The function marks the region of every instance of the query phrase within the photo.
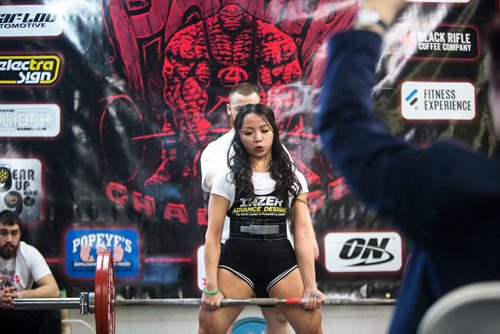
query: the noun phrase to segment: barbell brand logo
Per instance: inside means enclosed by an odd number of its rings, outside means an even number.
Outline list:
[[[325,245],[325,266],[328,271],[334,273],[361,272],[391,272],[400,271],[402,264],[402,240],[398,233],[394,232],[337,232],[327,234],[324,239]]]
[[[61,115],[59,106],[55,104],[0,104],[0,137],[54,137],[58,135],[60,131]]]
[[[26,37],[49,36],[57,36],[61,34],[63,30],[63,16],[59,11],[58,7],[54,6],[40,5],[14,5],[12,6],[0,6],[0,37]]]
[[[60,75],[61,60],[59,56],[55,55],[0,55],[0,85],[50,85],[56,82]]]
[[[402,84],[401,91],[401,108],[403,117],[408,120],[470,120],[474,118],[476,113],[476,107],[475,88],[471,83],[465,82],[423,82],[407,81]]]

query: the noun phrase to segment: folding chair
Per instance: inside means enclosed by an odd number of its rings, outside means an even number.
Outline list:
[[[500,333],[500,281],[486,281],[471,284],[458,288],[446,294],[433,304],[426,312],[419,325],[418,334],[485,334]]]

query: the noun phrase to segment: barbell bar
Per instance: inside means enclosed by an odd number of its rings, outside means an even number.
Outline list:
[[[91,313],[95,313],[96,334],[115,334],[116,324],[116,307],[157,306],[201,306],[201,298],[149,299],[133,299],[117,300],[115,294],[114,271],[111,254],[110,252],[99,252],[96,263],[95,286],[94,292],[81,292],[79,298],[14,298],[14,309],[18,310],[79,309],[82,316]],[[256,298],[238,299],[226,298],[221,301],[221,306],[237,306],[250,305],[265,306],[288,305],[302,305],[308,301],[303,298]],[[363,299],[341,298],[325,298],[324,305],[393,305],[394,299]]]

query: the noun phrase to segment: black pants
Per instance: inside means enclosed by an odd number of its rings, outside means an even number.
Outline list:
[[[6,310],[0,309],[0,333],[7,333],[38,334],[61,334],[61,310]]]

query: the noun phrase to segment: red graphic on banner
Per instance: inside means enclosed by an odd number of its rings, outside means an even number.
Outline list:
[[[129,159],[137,165],[127,167],[114,165],[111,158],[120,152],[112,149],[118,140],[101,139],[106,161],[117,182],[108,184],[108,198],[115,203],[130,203],[138,212],[168,220],[173,217],[183,224],[194,220],[200,225],[205,225],[203,198],[182,196],[191,189],[200,194],[199,159],[202,151],[208,143],[230,129],[225,109],[229,89],[241,81],[249,81],[261,87],[262,102],[271,106],[275,111],[284,142],[312,188],[317,187],[315,204],[324,203],[318,199],[321,193],[328,199],[328,187],[322,171],[330,166],[318,165],[317,135],[312,131],[312,113],[318,96],[324,66],[326,38],[331,31],[348,29],[357,10],[357,4],[348,4],[344,1],[289,1],[278,6],[275,2],[257,1],[226,2],[222,4],[199,1],[145,1],[110,0],[104,10],[106,30],[116,55],[114,66],[124,75],[130,94],[127,98],[111,96],[104,101],[103,111],[127,122],[136,118],[137,123],[148,121],[156,126],[129,126],[124,137],[134,144],[124,149],[137,153]],[[102,122],[100,133],[115,133],[106,128],[111,124]],[[136,114],[144,115],[144,119],[137,119]],[[129,105],[131,100],[136,105],[135,109]],[[117,184],[121,183],[121,190],[117,192]],[[145,160],[145,154],[154,158]]]

